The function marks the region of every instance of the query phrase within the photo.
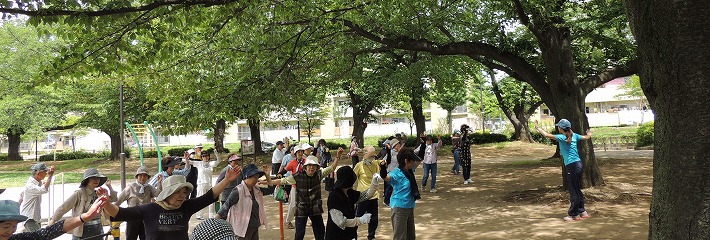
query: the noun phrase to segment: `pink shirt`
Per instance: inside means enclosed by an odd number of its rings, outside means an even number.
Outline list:
[[[252,197],[248,188],[244,182],[243,182],[234,189],[238,189],[239,195],[239,201],[230,208],[228,213],[227,220],[232,226],[236,235],[242,238],[245,237],[251,214],[252,208]],[[266,220],[262,192],[255,185],[254,190],[255,198],[259,206],[259,220],[261,225],[266,225]]]

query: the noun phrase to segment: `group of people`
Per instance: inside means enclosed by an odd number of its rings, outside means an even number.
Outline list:
[[[95,168],[86,169],[79,188],[53,214],[45,228],[39,224],[41,195],[48,191],[54,168],[39,162],[31,167],[32,175],[27,182],[19,203],[8,200],[0,201],[0,240],[13,239],[53,239],[65,233],[73,234],[73,239],[102,239],[104,225],[109,221],[127,221],[126,239],[259,239],[259,227],[267,223],[264,195],[257,185],[262,184],[290,188],[288,213],[284,224],[295,229],[294,239],[300,240],[304,238],[308,219],[310,220],[315,239],[357,239],[357,227],[367,225],[367,239],[374,239],[378,223],[379,182],[385,181],[383,202],[392,209],[391,220],[394,239],[416,239],[414,207],[421,194],[414,173],[419,164],[423,163],[422,189],[426,188],[431,175],[430,192],[436,193],[437,153],[442,144],[441,137],[435,144],[433,136],[422,135],[419,146],[413,149],[403,146],[406,140],[396,135],[384,141],[379,155],[373,146],[360,147],[352,143],[347,155],[352,159],[352,166],[337,167],[344,152],[343,148],[338,149],[336,157],[332,157],[324,140],[318,141],[317,150],[307,143],[290,146],[288,138],[278,142],[273,154],[272,166],[264,165],[260,168],[253,164],[240,167],[240,157],[234,153],[227,157],[228,165],[220,172],[216,185],[212,186],[212,174],[219,161],[211,161],[199,145],[192,151],[186,151],[183,158],[167,157],[162,160],[162,171],[151,178],[147,168],[141,166],[136,170],[135,181],[126,187],[120,194],[114,191],[109,180]],[[558,141],[567,173],[570,196],[570,207],[564,220],[571,221],[590,217],[584,207],[584,197],[581,191],[582,164],[577,151],[577,142],[591,138],[591,131],[582,136],[573,132],[569,121],[563,118],[555,125],[560,134],[551,134],[535,127],[545,137]],[[453,174],[463,173],[464,184],[471,184],[470,127],[463,125],[452,136],[454,159]],[[321,186],[329,178],[334,181],[328,189],[327,222],[324,226]],[[194,214],[203,221],[193,231],[192,236],[188,236],[189,221]],[[194,169],[198,169],[197,184],[188,182],[187,177]],[[215,213],[212,204],[220,199],[221,209]],[[70,210],[72,217],[62,220],[63,215]],[[199,196],[190,197],[196,187]],[[21,233],[14,233],[21,222]],[[119,207],[123,202],[127,202],[128,207]]]

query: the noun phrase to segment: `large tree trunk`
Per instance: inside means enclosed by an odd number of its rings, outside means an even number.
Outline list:
[[[260,120],[258,119],[248,119],[247,122],[249,126],[250,130],[251,138],[254,144],[254,148],[255,154],[261,154],[265,153],[262,150],[261,146],[260,125]]]
[[[584,105],[586,94],[579,84],[579,80],[575,69],[571,42],[570,30],[566,28],[549,27],[541,32],[545,38],[540,41],[543,59],[547,73],[549,85],[554,95],[550,96],[553,100],[557,115],[556,122],[563,118],[568,119],[572,124],[572,130],[580,134],[584,134],[589,128],[588,120],[584,111],[586,106]],[[580,157],[583,163],[584,168],[583,187],[589,187],[605,184],[593,150],[593,139],[584,141],[577,144]],[[566,186],[565,177],[562,177],[563,185]],[[562,176],[566,176],[563,172]]]
[[[448,133],[453,133],[452,116],[452,110],[447,110],[447,113],[446,120],[448,128],[447,127]]]
[[[25,132],[22,130],[18,130],[13,128],[9,128],[7,134],[9,147],[8,145],[8,160],[22,160],[22,158],[19,152],[19,148],[21,141],[21,135]]]
[[[423,113],[423,88],[424,86],[420,79],[415,85],[410,93],[410,98],[409,102],[412,110],[412,116],[415,123],[416,129],[417,137],[426,131],[425,123],[426,119]]]
[[[226,128],[226,121],[223,119],[219,119],[221,120],[216,121],[214,128],[214,138],[213,136],[214,144],[214,148],[217,153],[224,153],[224,140]]]
[[[653,186],[649,222],[649,239],[707,239],[710,234],[710,162],[708,158],[710,146],[707,142],[707,134],[710,130],[710,102],[707,98],[710,93],[710,78],[708,72],[710,65],[710,21],[706,14],[710,12],[710,4],[705,0],[672,1],[650,0],[627,0],[626,4],[628,16],[638,44],[638,53],[642,64],[640,75],[642,88],[655,114],[655,125]]]
[[[354,108],[353,115],[353,119],[354,123],[353,128],[353,136],[357,137],[358,142],[357,140],[359,146],[363,147],[364,145],[364,132],[366,128],[366,126],[363,122],[364,119],[366,119],[369,113],[367,112],[355,111],[355,109]]]
[[[111,149],[109,157],[109,160],[120,160],[121,148],[122,141],[121,140],[120,134],[115,133],[111,132],[106,132],[110,139],[110,145]]]

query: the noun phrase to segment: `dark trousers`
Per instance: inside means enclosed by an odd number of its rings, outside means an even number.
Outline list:
[[[567,173],[568,188],[570,195],[570,207],[568,211],[568,216],[576,216],[585,211],[584,201],[584,197],[581,188],[581,184],[583,172],[583,166],[581,161],[577,161],[569,164],[564,167]]]
[[[273,174],[277,174],[279,171],[279,169],[281,165],[281,163],[272,163],[272,169],[271,173]]]
[[[466,180],[470,178],[471,176],[471,164],[465,164],[467,165],[462,165],[462,175],[464,180]]]
[[[127,221],[126,224],[126,240],[135,240],[139,238],[142,240],[146,239],[144,226],[142,221]]]
[[[389,205],[391,196],[393,191],[393,189],[391,185],[386,181],[384,181],[384,203],[387,205]]]
[[[295,216],[295,240],[303,240],[305,235],[306,225],[308,219],[310,218],[312,226],[313,233],[316,240],[324,240],[325,231],[325,227],[323,221],[322,215],[316,215],[307,217],[303,216]]]
[[[366,213],[372,214],[370,221],[368,224],[368,232],[367,239],[375,239],[375,235],[378,224],[378,204],[377,199],[370,199],[357,204],[356,215],[358,217],[362,216]]]
[[[354,169],[354,167],[359,161],[359,157],[357,156],[353,156],[351,157],[352,161],[352,166]]]

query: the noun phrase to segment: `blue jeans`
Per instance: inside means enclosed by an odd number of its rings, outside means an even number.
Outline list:
[[[422,186],[426,186],[427,181],[429,176],[430,171],[431,172],[432,178],[431,185],[431,189],[435,189],[436,185],[437,167],[437,163],[429,164],[425,163],[423,167],[424,171],[423,179],[422,180]]]
[[[577,216],[585,211],[585,203],[583,194],[581,191],[581,187],[583,172],[583,166],[581,161],[576,161],[565,166],[567,177],[568,188],[570,195],[570,207],[568,211],[568,216]]]
[[[454,162],[454,166],[453,164],[452,170],[453,172],[458,173],[460,170],[460,151],[457,149],[456,148],[453,152]]]
[[[313,232],[315,240],[323,240],[325,236],[325,227],[323,221],[322,215],[307,216],[309,217],[301,216],[295,216],[295,240],[303,240],[305,236],[306,226],[307,221],[310,217]]]

